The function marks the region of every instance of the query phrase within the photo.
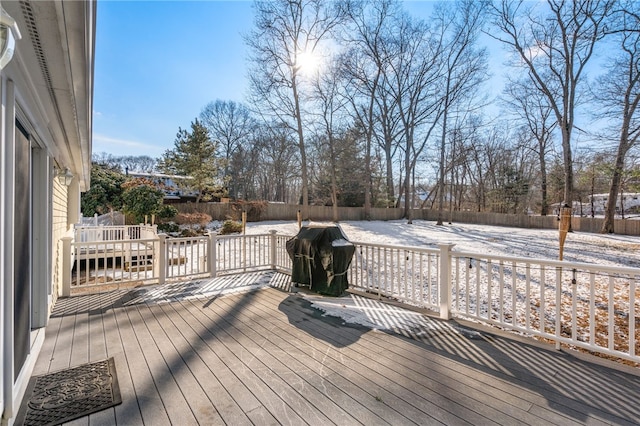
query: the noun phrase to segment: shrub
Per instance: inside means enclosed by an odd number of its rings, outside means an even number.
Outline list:
[[[158,210],[157,216],[161,219],[171,219],[173,218],[178,214],[178,210],[173,206],[169,205],[164,205]]]
[[[180,225],[187,225],[193,228],[197,226],[201,229],[204,229],[205,227],[212,219],[210,215],[203,213],[178,213],[175,218],[175,222]]]
[[[173,222],[169,222],[167,223],[159,223],[158,226],[158,230],[161,231],[168,233],[175,233],[180,232],[180,230],[179,225]]]
[[[224,235],[236,233],[241,233],[242,231],[242,223],[231,220],[226,220],[223,224],[220,233],[222,235]]]
[[[182,229],[180,232],[181,237],[189,238],[190,237],[194,237],[199,235],[197,231],[192,229]]]

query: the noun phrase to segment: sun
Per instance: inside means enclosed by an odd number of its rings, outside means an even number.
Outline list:
[[[320,59],[317,55],[312,52],[303,51],[297,54],[296,59],[296,68],[300,74],[311,75],[315,73],[319,67]]]

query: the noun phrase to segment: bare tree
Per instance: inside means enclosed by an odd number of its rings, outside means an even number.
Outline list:
[[[541,215],[546,216],[549,212],[549,206],[547,188],[547,157],[548,151],[551,147],[553,132],[558,123],[546,96],[532,85],[529,79],[511,80],[505,90],[507,107],[511,107],[511,112],[522,120],[536,144],[531,149],[536,153],[540,169],[541,209]]]
[[[482,1],[465,0],[456,3],[451,7],[444,7],[437,12],[445,31],[447,39],[445,43],[444,51],[449,53],[444,57],[445,86],[442,103],[442,130],[440,148],[440,185],[444,185],[445,179],[445,159],[447,128],[447,123],[451,107],[463,98],[468,97],[486,77],[487,62],[487,55],[486,50],[477,47],[477,41],[484,24],[483,13],[486,6]],[[439,191],[437,224],[442,226],[444,201],[444,187],[442,186]]]
[[[206,105],[200,115],[200,121],[207,129],[211,139],[217,142],[221,156],[224,160],[224,176],[228,184],[230,197],[238,198],[239,183],[243,177],[230,173],[233,169],[238,170],[238,160],[246,155],[248,149],[242,147],[248,143],[256,125],[255,120],[250,111],[245,105],[231,101],[217,100]],[[232,158],[236,167],[231,168]]]
[[[150,173],[154,172],[157,166],[157,159],[145,155],[137,156],[129,156],[131,155],[117,156],[103,152],[101,153],[94,153],[92,156],[92,162],[113,168],[116,168],[124,173],[128,172],[135,172]]]
[[[523,1],[502,0],[499,4],[491,7],[495,26],[502,34],[488,33],[513,51],[518,59],[516,64],[527,69],[535,86],[547,99],[556,117],[562,138],[564,169],[564,202],[572,203],[573,180],[572,135],[575,124],[576,108],[580,100],[579,93],[586,66],[592,57],[595,47],[604,34],[606,20],[614,4],[614,0],[549,0],[545,3],[537,3],[530,8],[525,8]]]
[[[295,132],[280,122],[263,124],[257,129],[253,143],[254,148],[259,154],[259,159],[254,167],[254,171],[256,175],[256,191],[262,200],[285,202],[297,201],[294,190],[299,187],[300,175],[299,158],[292,140],[295,140]]]
[[[384,73],[385,84],[397,107],[401,122],[404,160],[404,177],[402,183],[404,195],[404,216],[411,223],[411,208],[413,204],[412,178],[415,165],[437,124],[442,112],[442,93],[441,86],[444,49],[442,28],[432,28],[423,21],[414,19],[403,13],[395,24],[397,28],[386,53],[389,60]]]
[[[638,108],[640,101],[640,7],[637,2],[627,1],[616,14],[616,20],[613,28],[615,40],[619,47],[619,54],[608,64],[606,74],[599,79],[596,98],[603,107],[606,116],[618,122],[618,143],[602,229],[601,233],[614,233],[616,202],[621,191],[626,157],[629,150],[637,144],[640,137],[640,118]]]
[[[389,116],[377,112],[376,107],[382,104],[387,106],[392,102],[382,89],[383,79],[383,71],[389,59],[385,56],[385,45],[389,43],[390,36],[394,29],[393,19],[400,11],[399,3],[395,0],[382,0],[374,2],[347,1],[346,13],[348,18],[346,29],[342,36],[343,42],[351,46],[341,57],[342,69],[352,88],[347,93],[354,119],[364,127],[365,145],[365,169],[368,176],[372,174],[372,146],[376,133],[376,126],[381,123],[385,136],[389,135],[386,125],[390,123]],[[387,159],[387,190],[393,195],[393,179],[391,169],[391,144],[388,139],[389,145],[384,148]],[[371,177],[365,180],[365,217],[369,218],[369,210],[371,206]]]
[[[304,215],[308,215],[309,195],[309,178],[304,130],[303,106],[304,78],[304,59],[315,53],[316,55],[322,41],[327,39],[331,30],[340,22],[341,16],[334,3],[326,3],[321,0],[271,0],[254,2],[255,24],[253,31],[244,39],[252,51],[251,58],[253,64],[249,75],[253,101],[262,115],[276,119],[296,132],[301,164],[302,200]]]
[[[313,98],[317,107],[320,122],[319,131],[325,135],[328,149],[328,157],[327,159],[330,171],[330,179],[332,210],[333,221],[338,223],[338,203],[337,162],[340,154],[337,137],[339,137],[340,129],[346,127],[339,117],[346,116],[345,106],[347,101],[342,91],[343,85],[341,84],[338,64],[333,63],[326,71],[315,80],[313,87]]]

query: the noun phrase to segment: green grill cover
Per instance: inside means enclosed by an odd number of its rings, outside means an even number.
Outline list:
[[[298,234],[286,243],[287,252],[292,260],[292,281],[295,283],[309,285],[310,289],[318,293],[333,296],[339,296],[348,288],[347,271],[356,248],[347,239],[338,226],[306,226],[301,228]]]

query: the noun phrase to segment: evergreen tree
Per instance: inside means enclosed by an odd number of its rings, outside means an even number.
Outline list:
[[[159,165],[159,169],[165,173],[186,176],[190,178],[186,180],[186,185],[198,193],[196,203],[202,200],[207,201],[214,195],[223,196],[222,189],[219,176],[223,166],[223,161],[217,157],[217,144],[211,140],[207,129],[196,119],[191,125],[191,132],[180,128],[176,136],[173,149],[165,151]]]
[[[126,176],[115,168],[93,163],[92,165],[91,178],[91,185],[88,191],[81,194],[81,209],[84,215],[88,217],[97,213],[101,215],[108,213],[111,209],[116,210],[120,209],[123,203],[122,198],[123,188],[120,186],[126,181]]]

